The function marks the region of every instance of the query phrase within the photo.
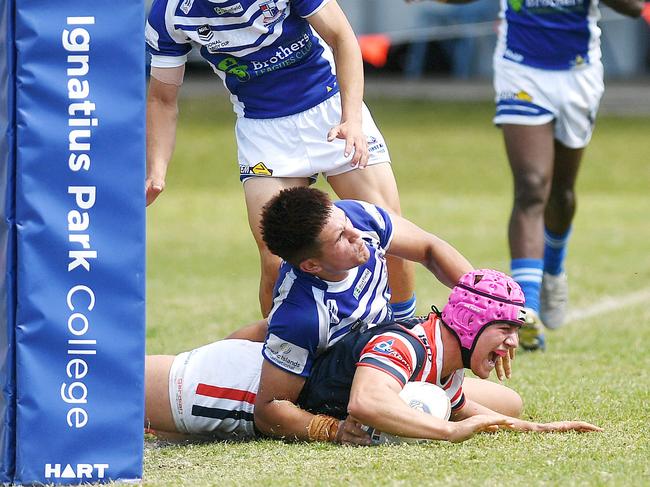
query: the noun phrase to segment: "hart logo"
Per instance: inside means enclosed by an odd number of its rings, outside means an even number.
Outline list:
[[[94,478],[101,479],[105,478],[106,471],[109,467],[109,464],[75,464],[77,465],[67,464],[63,465],[59,463],[55,464],[49,464],[45,464],[45,478],[76,479],[90,479]]]

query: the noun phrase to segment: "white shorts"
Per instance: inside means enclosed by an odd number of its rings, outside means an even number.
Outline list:
[[[340,123],[341,115],[341,106],[340,95],[336,94],[313,108],[290,116],[270,119],[260,119],[238,118],[235,127],[238,149],[238,158],[241,181],[257,176],[278,177],[308,177],[314,181],[320,172],[327,177],[344,173],[356,169],[349,164],[352,154],[348,157],[344,157],[345,141],[340,138],[328,143],[327,136],[330,129]],[[362,127],[368,141],[369,151],[369,165],[391,161],[386,144],[369,111],[364,103],[362,110]]]
[[[603,68],[600,62],[571,70],[545,70],[534,68],[503,59],[496,59],[494,65],[494,86],[496,94],[496,113],[494,124],[540,125],[555,121],[555,138],[569,148],[581,148],[586,146],[591,138],[598,108],[604,89]]]
[[[173,361],[169,376],[169,395],[173,419],[179,432],[223,440],[242,440],[251,439],[256,436],[253,419],[254,403],[258,388],[263,357],[261,353],[262,343],[243,340],[222,340],[179,355]]]

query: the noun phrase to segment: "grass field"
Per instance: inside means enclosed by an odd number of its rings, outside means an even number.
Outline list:
[[[146,441],[145,482],[151,485],[540,485],[650,485],[650,195],[650,118],[600,118],[579,179],[578,210],[568,259],[573,314],[631,295],[638,298],[614,311],[574,319],[566,327],[549,335],[547,353],[518,355],[512,385],[526,401],[525,416],[541,420],[583,419],[604,427],[605,433],[552,435],[504,433],[478,436],[462,444],[437,443],[373,448],[347,448],[318,444],[286,444],[270,440],[244,444],[164,445],[150,439]],[[259,274],[257,251],[248,228],[238,175],[232,113],[227,99],[215,98],[182,102],[176,154],[169,171],[166,191],[148,211],[148,353],[176,353],[220,338],[241,325],[258,318],[257,283]],[[451,242],[477,266],[508,270],[506,223],[510,209],[512,188],[500,134],[491,124],[492,105],[367,100],[390,147],[405,216]],[[417,273],[418,311],[425,313],[431,303],[443,304],[447,291],[421,268]]]

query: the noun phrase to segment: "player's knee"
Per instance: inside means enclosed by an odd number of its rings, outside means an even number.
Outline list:
[[[523,400],[519,394],[512,389],[508,388],[504,388],[505,390],[502,394],[502,409],[499,413],[512,417],[519,418],[522,414],[524,405]]]
[[[558,212],[573,212],[576,204],[576,197],[575,192],[573,188],[565,188],[561,189],[552,191],[549,200],[549,204]]]
[[[548,197],[550,186],[550,179],[538,173],[529,173],[515,178],[515,205],[520,208],[529,209],[536,207],[542,208],[545,204]]]

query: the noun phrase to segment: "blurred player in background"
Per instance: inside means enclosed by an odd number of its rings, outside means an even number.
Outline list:
[[[363,102],[363,69],[359,47],[348,21],[335,0],[244,0],[233,4],[204,0],[155,0],[146,27],[148,49],[152,56],[147,118],[147,204],[151,204],[164,188],[167,169],[174,149],[177,114],[177,97],[188,55],[193,45],[197,47],[230,92],[237,118],[236,133],[240,179],[243,183],[250,227],[258,245],[261,258],[260,304],[263,317],[271,310],[273,288],[281,260],[267,250],[259,230],[261,207],[282,188],[310,185],[321,172],[339,197],[358,199],[378,204],[400,215],[400,202],[386,144]],[[411,317],[415,311],[414,272],[411,264],[391,257],[389,263],[394,310],[397,316]]]
[[[514,202],[508,229],[512,275],[525,292],[528,321],[520,336],[521,347],[530,350],[543,350],[545,346],[544,326],[553,330],[565,322],[568,299],[568,285],[564,262],[576,205],[575,183],[583,153],[591,137],[599,104],[604,88],[601,58],[598,0],[567,0],[562,2],[533,0],[501,0],[499,37],[494,56],[494,85],[496,93],[496,115],[493,122],[501,127],[514,182]],[[605,4],[624,15],[639,17],[643,7],[642,0],[602,0]],[[468,3],[468,0],[445,0],[451,3]]]
[[[163,433],[180,433],[189,439],[193,436],[208,439],[251,439],[259,436],[259,432],[292,440],[326,441],[367,446],[371,440],[360,424],[400,436],[461,442],[482,431],[492,431],[500,427],[522,431],[600,431],[598,427],[579,421],[564,421],[543,424],[518,419],[522,409],[522,401],[516,391],[485,380],[495,366],[497,357],[507,354],[518,346],[518,329],[524,323],[523,296],[521,289],[510,277],[493,270],[477,270],[465,274],[454,288],[443,311],[432,313],[427,317],[371,327],[359,326],[315,361],[311,375],[303,387],[289,417],[282,418],[279,424],[261,427],[255,414],[256,395],[263,392],[258,379],[262,366],[261,343],[242,340],[225,340],[176,356],[148,356],[146,363],[146,426]],[[444,390],[452,405],[452,423],[410,408],[398,395],[406,383],[412,381],[431,382]],[[464,379],[464,368],[471,369],[480,379]]]

